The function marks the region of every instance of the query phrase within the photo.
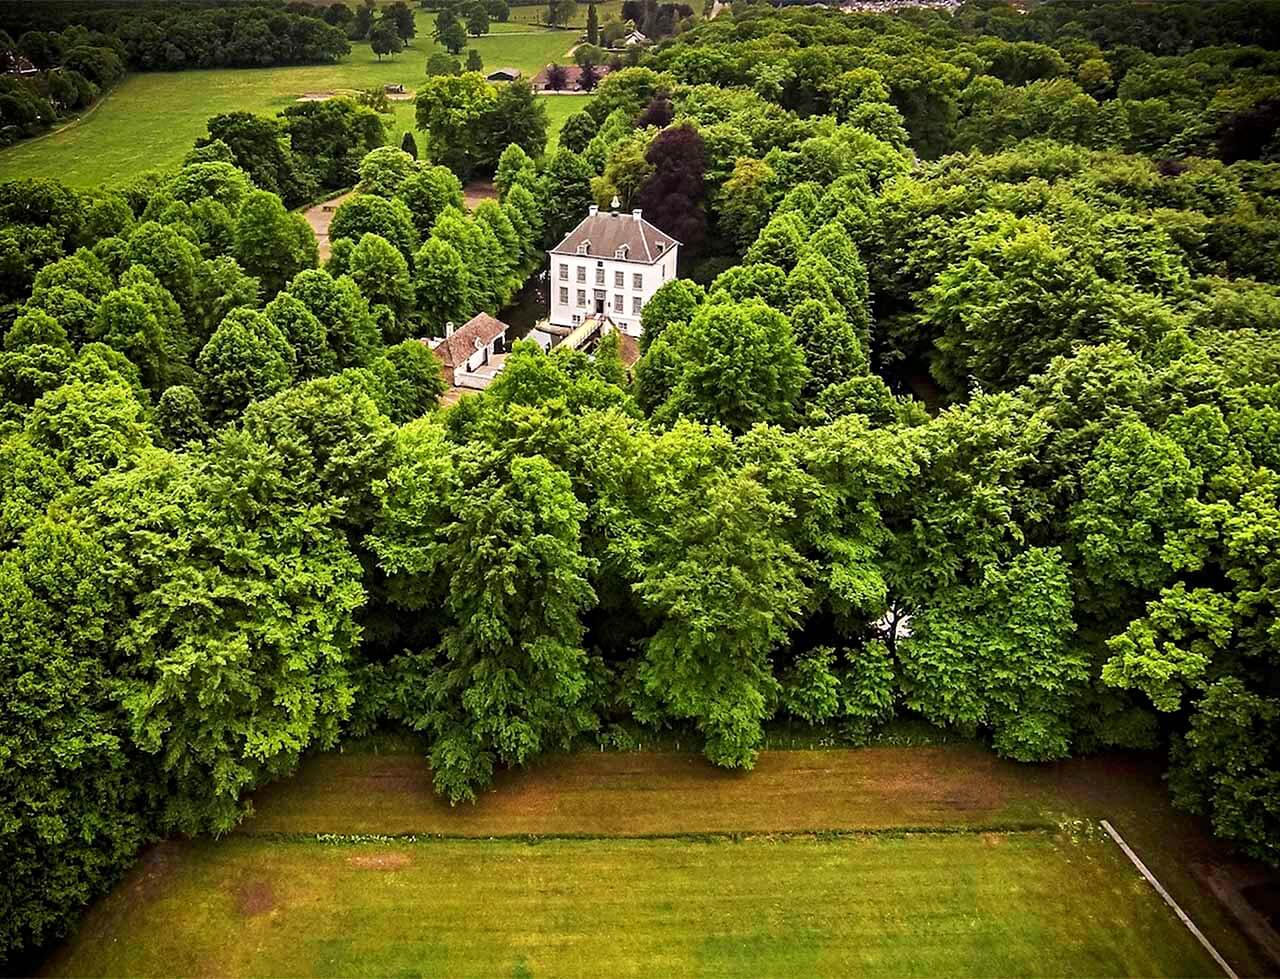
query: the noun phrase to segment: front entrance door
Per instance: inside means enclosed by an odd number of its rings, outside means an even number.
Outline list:
[[[594,290],[595,312],[597,316],[603,316],[605,309],[606,296],[604,290]]]

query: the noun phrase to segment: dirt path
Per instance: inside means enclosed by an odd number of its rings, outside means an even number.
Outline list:
[[[319,257],[322,263],[327,260],[330,254],[329,229],[334,213],[340,205],[353,196],[354,191],[348,191],[338,196],[314,205],[303,212],[304,216],[316,237],[318,245]]]
[[[481,203],[488,200],[497,201],[498,193],[496,186],[492,181],[477,180],[469,183],[463,189],[464,204],[467,210],[473,210]]]
[[[106,102],[115,91],[120,82],[116,82],[106,93],[101,95],[87,110],[60,126],[42,134],[22,140],[12,146],[23,146],[38,142],[60,134],[76,127],[92,116],[102,104]]]

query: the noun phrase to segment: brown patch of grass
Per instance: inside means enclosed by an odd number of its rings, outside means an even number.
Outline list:
[[[476,180],[467,184],[463,190],[464,205],[469,210],[473,210],[481,203],[485,201],[496,201],[498,197],[498,192],[495,184],[491,181]]]
[[[876,830],[898,828],[999,828],[1012,824],[1050,821],[1041,817],[1043,790],[1017,775],[1018,767],[971,745],[939,748],[875,748],[841,751],[778,751],[762,753],[754,771],[747,773],[716,769],[699,756],[680,753],[586,753],[546,760],[532,768],[502,772],[475,805],[451,806],[433,792],[427,760],[415,755],[326,754],[309,759],[293,779],[263,789],[254,797],[255,816],[240,828],[247,833],[433,834],[469,837],[541,835],[642,836],[708,833],[797,833],[828,830]]]
[[[253,917],[269,912],[276,906],[274,891],[270,882],[256,878],[244,884],[237,889],[236,900],[236,908],[239,915],[246,918]]]

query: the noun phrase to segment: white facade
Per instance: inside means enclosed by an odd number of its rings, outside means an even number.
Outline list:
[[[552,325],[572,329],[593,316],[605,314],[626,334],[637,337],[641,332],[640,315],[644,305],[659,287],[677,276],[679,243],[642,219],[641,212],[601,214],[593,206],[586,220],[549,253],[549,320]]]

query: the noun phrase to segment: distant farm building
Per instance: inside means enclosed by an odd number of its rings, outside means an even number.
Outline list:
[[[487,74],[486,79],[491,82],[510,82],[518,80],[522,76],[522,72],[518,69],[513,67],[499,67]]]
[[[533,88],[538,91],[559,91],[572,92],[581,90],[582,70],[579,66],[563,66],[564,78],[564,84],[558,89],[552,88],[549,83],[549,66],[545,66],[535,77],[533,81]],[[611,69],[607,66],[596,66],[597,83],[610,73]]]

